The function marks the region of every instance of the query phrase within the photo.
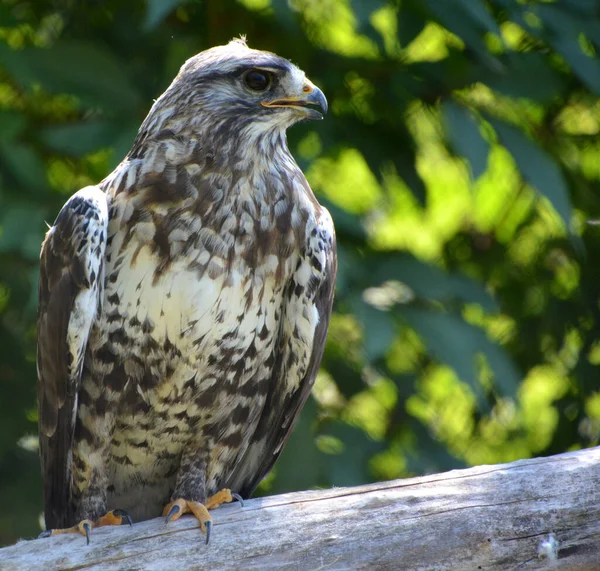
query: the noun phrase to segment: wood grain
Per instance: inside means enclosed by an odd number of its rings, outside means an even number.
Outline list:
[[[302,492],[249,500],[242,509],[238,504],[222,506],[213,512],[214,526],[208,547],[194,519],[187,517],[168,525],[160,518],[125,527],[96,529],[89,547],[82,536],[63,536],[22,542],[0,550],[1,571],[70,570],[152,571],[209,569],[292,570],[497,570],[564,569],[596,571],[600,569],[600,447],[546,458],[533,459],[350,488]],[[551,533],[557,542],[557,559],[540,555]]]

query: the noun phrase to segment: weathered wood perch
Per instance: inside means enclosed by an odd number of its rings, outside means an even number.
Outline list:
[[[94,529],[89,548],[81,536],[65,536],[22,542],[0,550],[1,571],[59,570],[132,570],[253,569],[333,570],[352,569],[389,570],[505,570],[553,569],[600,570],[600,447],[551,457],[470,469],[351,488],[301,492],[247,501],[243,509],[238,504],[219,507],[213,514],[214,524],[210,545],[206,545],[194,519],[186,517],[167,526],[161,518],[139,523],[132,527]]]

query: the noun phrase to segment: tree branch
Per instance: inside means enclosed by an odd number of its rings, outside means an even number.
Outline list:
[[[349,488],[302,492],[249,500],[243,509],[237,504],[223,506],[214,511],[211,541],[207,547],[195,520],[187,516],[166,526],[162,517],[127,527],[93,529],[90,547],[82,536],[62,536],[23,542],[0,550],[1,571],[23,571],[33,569],[156,571],[196,569],[325,570],[360,569],[395,570],[464,570],[551,569],[596,570],[600,568],[600,447],[550,457],[448,472],[440,474]]]

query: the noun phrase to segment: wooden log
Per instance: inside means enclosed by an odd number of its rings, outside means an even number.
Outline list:
[[[66,570],[156,571],[205,569],[298,570],[498,570],[563,569],[600,571],[600,447],[560,455],[492,466],[483,466],[422,477],[348,488],[302,492],[249,500],[242,509],[239,504],[221,506],[213,512],[214,525],[209,546],[205,542],[196,522],[190,515],[168,525],[160,518],[128,526],[94,529],[89,547],[82,536],[70,535],[21,542],[0,550],[1,571]]]

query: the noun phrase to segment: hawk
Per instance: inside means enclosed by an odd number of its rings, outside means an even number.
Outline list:
[[[89,537],[91,528],[164,515],[169,522],[189,511],[196,516],[209,541],[211,519],[207,509],[251,494],[276,461],[312,388],[322,356],[332,305],[336,267],[335,231],[328,211],[319,204],[287,146],[285,129],[304,119],[323,119],[314,106],[327,110],[327,99],[296,65],[272,53],[250,49],[243,38],[203,52],[189,59],[147,115],[126,158],[104,181],[76,192],[64,205],[42,244],[38,320],[38,389],[40,446],[47,535],[76,531]]]

